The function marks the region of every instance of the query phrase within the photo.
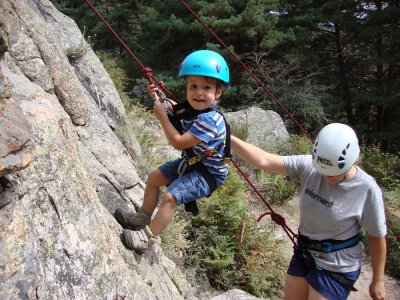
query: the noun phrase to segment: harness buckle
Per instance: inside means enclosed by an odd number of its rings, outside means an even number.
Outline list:
[[[201,157],[199,156],[194,156],[192,157],[187,160],[189,165],[191,166],[192,165],[200,161],[201,159]]]
[[[324,242],[322,245],[322,251],[326,253],[331,253],[333,249],[332,244],[329,242]]]

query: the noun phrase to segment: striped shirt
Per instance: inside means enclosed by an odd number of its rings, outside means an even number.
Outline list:
[[[202,156],[201,162],[208,168],[209,172],[224,181],[228,171],[228,167],[224,161],[224,150],[225,146],[224,143],[226,136],[226,127],[224,119],[221,114],[216,111],[210,111],[199,115],[193,120],[187,120],[183,119],[182,122],[183,132],[189,132],[203,141],[193,147],[195,154],[202,154],[208,150],[213,150],[219,147],[219,150],[210,157],[203,155]],[[222,147],[219,146],[223,143]]]

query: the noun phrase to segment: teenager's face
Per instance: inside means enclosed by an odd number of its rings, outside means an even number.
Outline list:
[[[206,109],[212,105],[216,99],[220,97],[222,92],[222,87],[217,87],[217,79],[213,78],[201,76],[196,76],[192,75],[187,77],[187,99],[192,107],[197,110],[202,110]]]
[[[331,185],[335,185],[340,183],[346,179],[346,175],[347,174],[343,173],[335,176],[323,176],[325,182]]]

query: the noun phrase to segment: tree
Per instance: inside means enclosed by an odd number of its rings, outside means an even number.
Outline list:
[[[399,98],[398,66],[399,24],[399,1],[351,1],[347,0],[325,1],[289,1],[282,1],[280,22],[277,27],[293,28],[296,38],[293,43],[281,44],[282,48],[291,49],[291,53],[296,53],[303,61],[302,66],[312,70],[323,69],[318,81],[327,85],[331,83],[335,85],[331,91],[334,101],[326,104],[325,109],[332,114],[332,119],[349,123],[359,130],[361,134],[375,128],[371,122],[374,118],[373,108],[376,107],[377,130],[386,131],[394,126],[394,116],[398,116],[398,109],[393,105]]]

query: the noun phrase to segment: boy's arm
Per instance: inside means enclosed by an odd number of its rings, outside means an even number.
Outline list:
[[[375,237],[369,234],[368,235],[368,243],[370,252],[372,269],[373,269],[373,277],[369,287],[369,292],[372,299],[385,299],[385,293],[386,295],[384,284],[384,272],[386,256],[386,241],[385,237]]]
[[[256,168],[272,173],[276,173],[285,176],[289,175],[288,174],[285,166],[283,157],[278,155],[272,154],[265,151],[260,148],[243,141],[236,137],[232,135],[231,138],[231,148],[239,157],[247,162]]]
[[[192,147],[200,143],[202,140],[196,137],[189,132],[187,132],[182,135],[179,133],[169,120],[168,116],[165,110],[164,104],[155,102],[153,108],[156,115],[160,122],[166,137],[171,145],[173,147],[178,150],[181,150]]]

